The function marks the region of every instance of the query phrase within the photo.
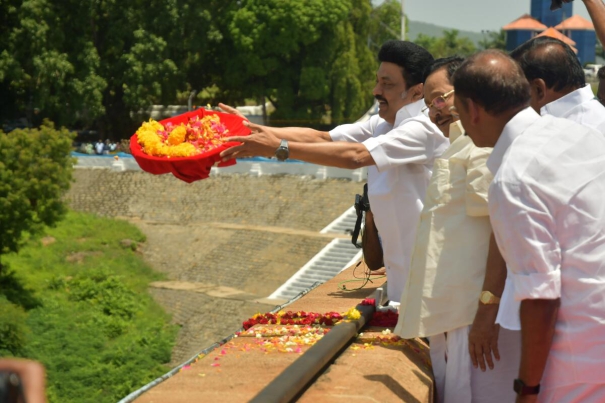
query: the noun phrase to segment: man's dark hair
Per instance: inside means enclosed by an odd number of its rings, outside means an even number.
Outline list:
[[[597,77],[601,80],[605,79],[605,66],[604,66],[600,68],[597,73]]]
[[[518,47],[511,52],[511,57],[517,61],[521,66],[528,80],[540,79],[544,80],[546,87],[555,91],[570,90],[574,90],[585,86],[586,84],[584,72],[577,56],[569,46],[560,40],[545,36],[534,38]]]
[[[426,82],[427,78],[432,74],[438,70],[445,68],[447,73],[447,78],[451,80],[451,78],[457,69],[461,66],[465,59],[459,56],[452,56],[449,57],[437,59],[431,64],[427,68],[424,73],[423,82]]]
[[[423,82],[423,75],[425,70],[434,60],[433,56],[424,48],[409,41],[393,40],[389,40],[383,44],[379,51],[378,56],[379,62],[388,62],[396,64],[402,68],[402,74],[408,88],[412,86]]]
[[[469,99],[481,106],[490,114],[495,115],[511,110],[528,107],[530,99],[530,86],[519,65],[505,53],[498,50],[490,49],[478,53],[470,57],[457,69],[452,78],[452,82],[456,92],[456,97]],[[487,63],[491,60],[499,60],[503,63]]]

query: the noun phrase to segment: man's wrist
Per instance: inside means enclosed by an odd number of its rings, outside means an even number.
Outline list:
[[[500,301],[500,298],[489,291],[484,290],[480,293],[480,297],[479,298],[480,304],[487,305],[498,305]]]
[[[520,377],[514,380],[513,390],[517,393],[518,396],[537,395],[540,390],[540,383],[538,382],[531,384],[526,383]]]

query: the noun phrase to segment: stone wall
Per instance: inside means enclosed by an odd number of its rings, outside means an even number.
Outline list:
[[[204,222],[216,222],[274,226],[319,231],[353,204],[355,193],[361,193],[363,183],[337,179],[318,180],[306,177],[292,176],[267,176],[253,177],[246,175],[223,175],[188,184],[168,175],[155,176],[147,173],[134,171],[116,172],[104,169],[78,169],[74,172],[75,182],[67,195],[67,200],[74,210],[93,212],[103,216],[132,218],[173,223]]]

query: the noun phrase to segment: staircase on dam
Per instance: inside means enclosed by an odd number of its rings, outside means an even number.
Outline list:
[[[352,244],[350,239],[335,238],[300,269],[288,280],[272,294],[267,298],[279,300],[289,300],[295,297],[304,291],[315,285],[323,283],[331,279],[347,267],[349,267],[361,258],[362,252]],[[356,215],[354,207],[351,207],[340,216],[321,231],[320,232],[326,234],[350,234],[355,227]]]

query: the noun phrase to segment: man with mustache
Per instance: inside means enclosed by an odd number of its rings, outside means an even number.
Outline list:
[[[499,51],[487,50],[470,57],[454,74],[453,82],[456,93],[455,105],[466,131],[477,147],[494,147],[486,165],[495,176],[489,189],[489,207],[490,219],[498,246],[510,272],[514,288],[514,299],[520,301],[521,345],[521,361],[517,379],[510,384],[518,394],[517,402],[605,402],[605,373],[603,369],[605,330],[605,210],[601,201],[605,184],[605,138],[598,131],[570,120],[540,115],[530,107],[530,86],[521,67],[507,55]]]
[[[451,145],[435,162],[416,236],[409,276],[401,299],[400,314],[395,333],[405,338],[428,337],[430,344],[430,352],[437,393],[437,402],[456,402],[492,403],[513,401],[516,395],[505,380],[514,378],[518,369],[520,356],[520,333],[498,328],[494,324],[498,298],[488,290],[482,292],[486,266],[506,267],[493,238],[488,212],[487,191],[493,177],[485,165],[492,149],[476,147],[470,138],[464,135],[464,130],[453,110],[455,93],[451,78],[464,59],[456,56],[435,61],[425,73],[424,97],[431,119],[450,140]],[[478,310],[491,314],[491,322],[480,329],[486,335],[473,335],[472,330],[473,318]],[[477,338],[488,340],[489,351],[485,351],[485,359],[490,370],[486,371],[483,354],[475,354],[475,342]],[[491,350],[498,362],[493,364]]]
[[[222,155],[224,159],[254,156],[276,157],[280,160],[292,158],[322,165],[353,169],[368,166],[368,194],[375,223],[381,238],[388,281],[387,292],[390,301],[398,303],[406,280],[416,227],[431,173],[433,162],[448,146],[449,142],[423,112],[423,72],[434,58],[423,48],[410,42],[393,40],[383,44],[377,56],[380,62],[373,93],[379,104],[379,113],[366,122],[339,126],[329,132],[322,132],[307,128],[273,128],[250,124],[253,133],[249,136],[231,138],[243,144],[224,151]]]

